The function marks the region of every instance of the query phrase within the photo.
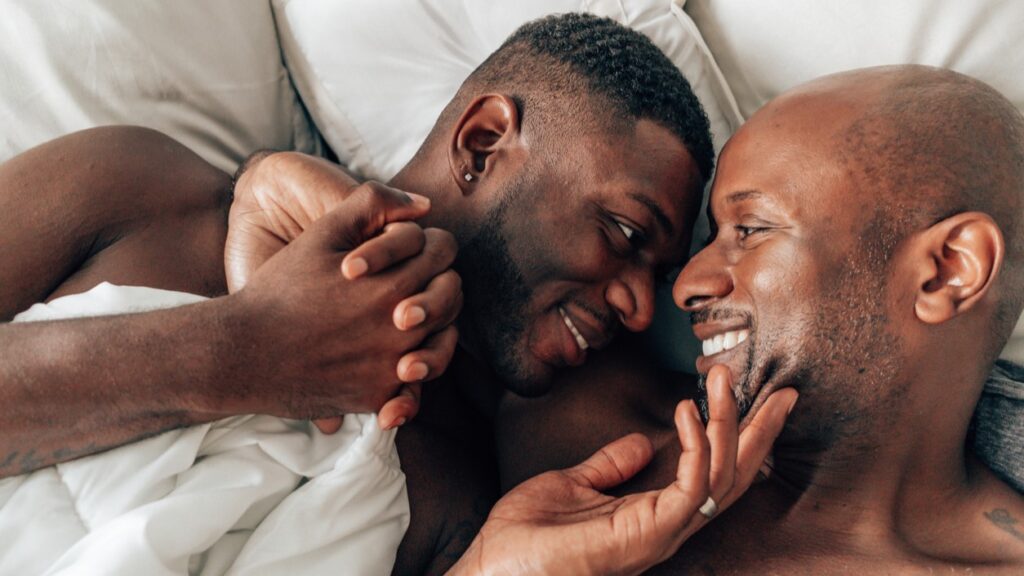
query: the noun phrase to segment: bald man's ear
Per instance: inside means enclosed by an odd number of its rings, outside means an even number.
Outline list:
[[[469,104],[456,124],[451,139],[449,149],[449,161],[451,173],[465,194],[469,193],[477,182],[488,176],[497,160],[514,145],[518,143],[520,134],[520,119],[518,107],[512,97],[504,94],[491,93],[478,96]]]
[[[920,282],[915,301],[915,314],[921,321],[931,324],[939,324],[967,311],[977,304],[990,289],[1000,271],[1005,251],[1004,238],[998,226],[989,215],[978,212],[966,212],[950,217],[930,227],[918,239],[921,251],[918,268]]]

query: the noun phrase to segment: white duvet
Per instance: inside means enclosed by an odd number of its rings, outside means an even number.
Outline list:
[[[171,432],[106,452],[0,481],[0,575],[57,574],[351,574],[358,575],[389,574],[409,521],[408,497],[395,446],[394,431],[381,432],[373,415],[348,415],[340,432],[327,437],[307,423],[266,416],[243,416]],[[154,289],[103,284],[88,292],[38,304],[17,317],[16,322],[131,312],[190,304],[203,299],[197,296]]]

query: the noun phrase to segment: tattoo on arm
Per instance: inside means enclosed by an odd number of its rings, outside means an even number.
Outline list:
[[[1005,509],[1000,508],[984,513],[985,517],[991,521],[996,526],[1014,537],[1019,541],[1024,542],[1024,534],[1019,527],[1020,521],[1015,518]]]
[[[60,463],[96,453],[106,448],[98,445],[92,441],[88,445],[76,448],[61,448],[54,451],[49,459],[43,460],[33,447],[26,452],[14,451],[9,453],[0,460],[0,477],[16,474],[20,475],[27,474],[51,464]]]

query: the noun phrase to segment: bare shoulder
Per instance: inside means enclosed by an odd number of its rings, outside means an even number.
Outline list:
[[[978,507],[981,538],[977,547],[983,549],[985,555],[993,567],[1004,566],[1011,569],[1009,573],[1024,573],[1024,497],[1000,479],[980,462],[976,467],[980,472],[983,494],[982,501]]]
[[[37,146],[0,165],[0,271],[0,312],[2,320],[33,303],[66,293],[87,289],[101,281],[139,284],[204,293],[223,292],[223,240],[232,179],[168,136],[143,127],[111,126],[81,131]]]

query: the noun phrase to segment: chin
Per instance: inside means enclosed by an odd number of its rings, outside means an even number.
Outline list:
[[[498,362],[491,363],[497,377],[502,383],[505,389],[518,396],[526,398],[535,398],[545,395],[553,389],[554,369],[538,362],[533,365],[525,365],[521,362]]]
[[[540,397],[550,392],[553,387],[553,380],[551,374],[541,375],[532,375],[525,377],[521,374],[510,376],[499,374],[499,377],[507,390],[518,396],[526,398],[535,398]]]

